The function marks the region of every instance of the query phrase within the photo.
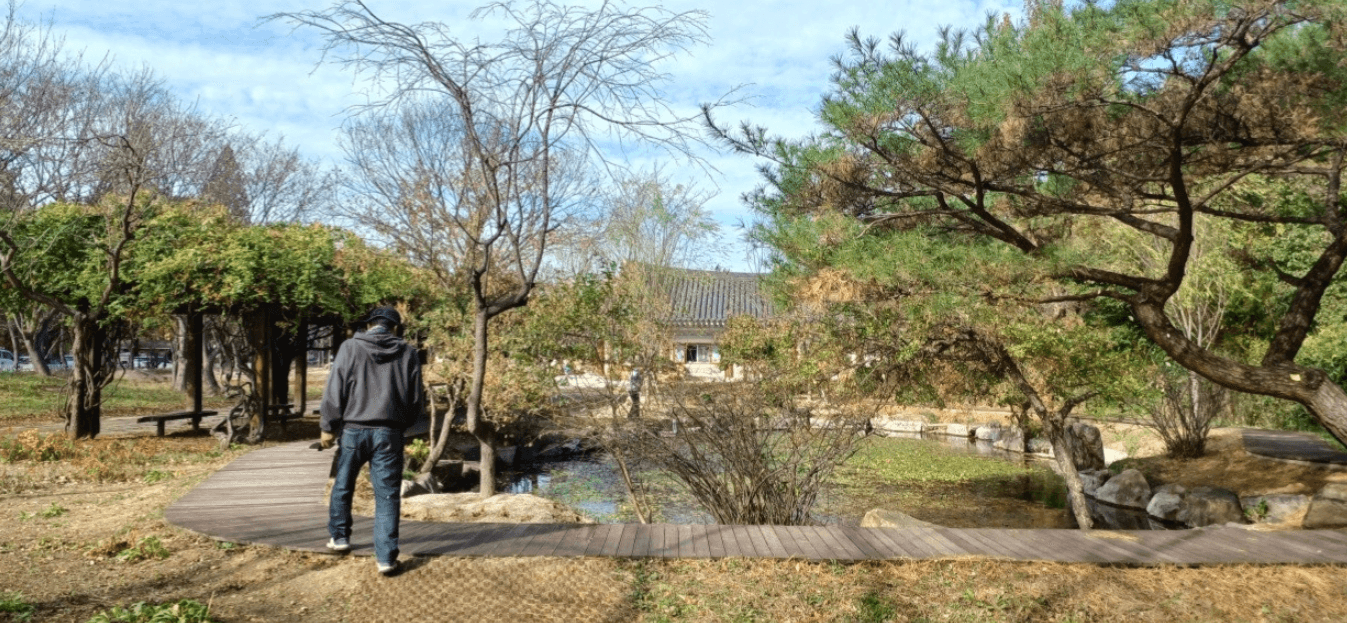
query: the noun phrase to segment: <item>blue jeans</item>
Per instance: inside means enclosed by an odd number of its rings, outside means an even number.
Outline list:
[[[352,521],[351,508],[356,479],[364,463],[370,464],[370,479],[375,494],[374,546],[376,557],[380,563],[391,564],[398,559],[398,549],[401,483],[404,464],[404,439],[401,431],[386,429],[359,429],[345,428],[341,436],[340,449],[334,485],[331,494],[329,512],[329,533],[333,539],[350,539]]]

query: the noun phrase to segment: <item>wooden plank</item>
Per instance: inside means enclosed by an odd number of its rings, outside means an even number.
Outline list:
[[[519,555],[524,556],[535,556],[542,557],[551,556],[563,540],[568,536],[567,531],[568,526],[563,524],[535,524],[545,528],[530,541],[528,545]]]
[[[876,529],[892,543],[904,556],[915,559],[923,559],[936,558],[940,556],[939,552],[933,547],[925,543],[921,536],[908,528],[882,528]]]
[[[963,548],[948,539],[936,529],[931,527],[918,527],[913,529],[923,540],[928,545],[935,549],[939,553],[939,557],[949,557],[966,555],[968,553]]]
[[[504,524],[481,524],[473,538],[458,551],[458,555],[465,556],[484,556],[495,546],[498,538],[508,531],[511,526]]]
[[[766,557],[765,545],[760,543],[760,536],[755,534],[755,526],[741,525],[737,524],[732,527],[736,542],[744,556],[752,558],[762,557]]]
[[[982,529],[960,529],[957,533],[976,547],[980,547],[986,556],[1014,560],[1028,560],[1033,559],[1032,551],[1025,547],[1022,551],[1005,544],[995,537],[988,537]]]
[[[555,549],[547,555],[566,557],[576,557],[583,556],[596,531],[596,524],[582,524],[558,530],[559,536]]]
[[[639,558],[651,556],[652,529],[650,524],[639,524],[634,526],[635,530],[631,556]]]
[[[814,526],[796,526],[794,530],[799,537],[807,541],[809,548],[813,550],[812,560],[822,561],[829,559],[829,547],[822,537],[818,533],[818,527]]]
[[[723,538],[725,531],[723,525],[711,525],[706,527],[706,537],[708,550],[710,557],[718,559],[728,557],[727,548]]]
[[[864,559],[864,555],[847,539],[838,534],[835,526],[818,526],[815,533],[824,543],[826,548],[820,553],[830,560],[859,560]]]
[[[535,533],[535,528],[533,524],[516,524],[497,538],[495,546],[484,554],[491,557],[517,557],[522,548],[532,537]]]
[[[694,537],[693,532],[693,526],[689,525],[679,525],[675,527],[677,534],[677,551],[676,555],[681,558],[689,558],[696,557],[695,547],[693,541]]]
[[[725,556],[731,558],[748,558],[753,556],[753,541],[744,541],[744,545],[740,545],[740,534],[734,530],[734,525],[721,525],[721,539],[725,544]],[[748,533],[743,537],[748,540]]]
[[[692,556],[698,558],[712,558],[711,549],[709,543],[708,526],[701,524],[689,526],[693,547]]]
[[[775,534],[777,540],[785,549],[786,557],[810,560],[815,558],[814,552],[807,540],[799,536],[794,526],[769,526]]]
[[[620,557],[635,557],[642,554],[637,554],[637,541],[640,536],[640,525],[636,524],[627,524],[623,526],[620,540],[616,551],[613,555]],[[648,547],[648,534],[644,542]]]
[[[664,524],[648,524],[645,526],[649,533],[650,537],[649,546],[646,554],[647,556],[664,558],[668,557],[664,548],[665,536]]]
[[[982,545],[964,537],[961,530],[942,528],[927,528],[930,532],[943,538],[948,542],[959,549],[962,555],[969,556],[989,556]]]
[[[589,542],[585,548],[582,556],[593,557],[602,555],[604,545],[611,532],[620,532],[620,526],[615,526],[608,524],[601,524],[595,526]]]
[[[859,527],[855,529],[864,536],[876,550],[881,552],[883,559],[911,558],[906,550],[895,543],[889,537],[882,529],[874,528],[861,528]]]
[[[780,540],[774,526],[770,525],[758,526],[759,534],[765,542],[770,555],[774,558],[783,559],[789,558],[793,555]]]
[[[627,524],[616,526],[615,530],[611,531],[608,536],[603,547],[600,555],[610,557],[618,556],[623,547],[623,539],[627,538]],[[634,530],[631,537],[634,538]]]
[[[859,527],[839,525],[836,532],[840,537],[847,538],[857,550],[859,550],[865,559],[877,560],[885,558],[884,554],[870,543],[860,531]]]

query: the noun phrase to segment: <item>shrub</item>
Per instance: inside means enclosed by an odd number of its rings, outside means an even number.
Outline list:
[[[151,559],[163,559],[169,557],[170,553],[157,537],[150,536],[140,539],[135,546],[124,549],[116,555],[117,559],[127,562],[134,562]]]

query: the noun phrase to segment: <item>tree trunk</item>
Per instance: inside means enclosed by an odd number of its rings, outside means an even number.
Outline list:
[[[489,424],[481,419],[481,407],[486,370],[488,341],[488,313],[484,310],[478,310],[474,316],[474,334],[473,371],[467,404],[466,429],[481,443],[480,486],[479,490],[484,498],[495,494],[495,459],[494,437]]]
[[[189,348],[188,344],[190,329],[188,316],[174,315],[174,371],[173,388],[177,391],[186,393],[190,391],[187,379],[189,373],[187,361]]]
[[[1059,421],[1044,426],[1052,445],[1056,462],[1067,486],[1069,502],[1080,530],[1088,530],[1094,527],[1088,504],[1083,491],[1083,484],[1075,464],[1075,459],[1070,446],[1065,439],[1065,419],[1056,414],[1049,417]]]
[[[79,313],[73,319],[74,331],[73,348],[76,368],[71,377],[71,390],[66,412],[66,433],[72,439],[95,438],[100,431],[101,399],[104,331],[97,321]]]
[[[203,356],[203,382],[207,390],[213,396],[217,396],[222,393],[222,389],[216,378],[216,361],[222,351],[219,349],[213,350],[205,349]],[[203,342],[206,340],[203,335]]]
[[[1217,384],[1237,391],[1292,400],[1304,406],[1328,432],[1343,444],[1347,444],[1347,394],[1322,371],[1288,362],[1277,363],[1265,361],[1259,366],[1220,356],[1189,339],[1173,326],[1163,310],[1163,301],[1154,302],[1147,299],[1131,304],[1135,317],[1149,338],[1179,364]]]

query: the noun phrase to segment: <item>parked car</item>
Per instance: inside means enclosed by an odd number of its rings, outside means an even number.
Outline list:
[[[12,352],[5,349],[0,349],[0,372],[12,372],[16,370],[16,359]]]
[[[71,355],[66,355],[64,358],[65,369],[72,370],[75,368],[75,358]]]
[[[19,371],[33,371],[34,369],[29,356],[25,355],[18,356],[16,368]]]

